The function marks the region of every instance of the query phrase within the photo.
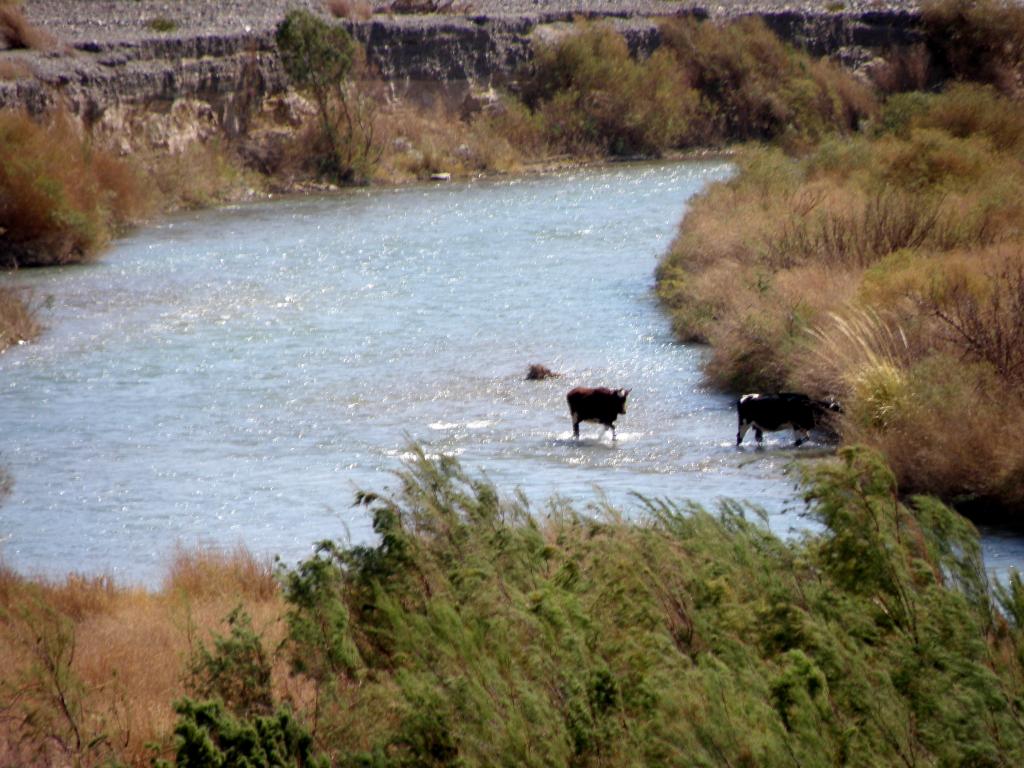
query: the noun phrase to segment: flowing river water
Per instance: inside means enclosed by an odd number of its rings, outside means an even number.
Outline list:
[[[769,435],[767,450],[736,449],[734,399],[701,386],[701,348],[677,344],[653,294],[653,272],[692,196],[731,171],[725,162],[618,165],[529,178],[371,190],[314,198],[277,200],[173,217],[122,240],[93,265],[17,273],[11,281],[32,286],[49,329],[39,342],[0,355],[0,465],[14,482],[0,508],[0,559],[29,574],[108,573],[126,582],[158,586],[176,546],[235,545],[295,562],[323,538],[372,541],[368,517],[351,503],[356,489],[387,491],[414,440],[432,454],[454,454],[470,471],[484,473],[507,495],[520,488],[540,512],[555,494],[582,507],[607,501],[631,514],[642,508],[634,493],[714,505],[722,496],[753,501],[769,512],[771,528],[782,534],[809,526],[788,468],[796,456],[821,454],[823,445],[791,451],[789,432]],[[564,393],[577,384],[633,388],[615,443],[594,424],[583,424],[581,442],[573,442]],[[984,538],[987,563],[996,571],[1024,561],[1021,539],[988,531]],[[524,381],[527,365],[538,361],[564,374],[555,380]]]

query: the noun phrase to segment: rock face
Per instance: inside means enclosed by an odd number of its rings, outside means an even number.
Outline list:
[[[301,7],[324,14],[323,5],[315,0],[223,0],[172,4],[161,0],[75,0],[25,0],[23,10],[30,23],[58,38],[63,45],[52,51],[0,50],[0,62],[9,61],[7,79],[0,75],[0,107],[23,107],[36,114],[60,103],[87,126],[123,119],[131,109],[168,113],[177,100],[206,103],[211,118],[229,135],[244,133],[254,106],[288,86],[276,54],[273,31],[289,9]],[[460,5],[464,13],[405,16],[380,13],[365,21],[342,21],[366,47],[368,59],[396,91],[415,96],[463,96],[472,85],[484,88],[507,81],[529,57],[534,40],[555,37],[575,18],[604,18],[617,26],[635,52],[648,52],[658,45],[657,18],[685,14],[714,19],[759,14],[778,35],[817,54],[831,54],[855,62],[880,49],[916,41],[919,15],[916,6],[847,3],[842,11],[826,10],[818,3],[777,4],[747,0],[718,5],[672,0],[478,0]]]

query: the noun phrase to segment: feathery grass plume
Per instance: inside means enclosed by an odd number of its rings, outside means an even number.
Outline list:
[[[641,498],[631,514],[604,506],[583,514],[559,502],[537,517],[521,494],[508,497],[449,458],[430,459],[416,447],[391,496],[359,493],[379,538],[358,547],[323,542],[313,557],[282,573],[287,602],[243,599],[226,636],[217,629],[231,598],[195,598],[184,623],[177,594],[109,591],[109,604],[72,617],[49,603],[65,587],[40,585],[0,567],[0,691],[13,705],[0,720],[0,757],[13,764],[108,760],[148,765],[153,756],[139,741],[156,742],[157,755],[183,767],[210,756],[274,754],[281,765],[423,765],[796,764],[808,766],[966,763],[1024,760],[1024,735],[1012,708],[1024,691],[1024,636],[1013,585],[1000,596],[1007,618],[993,610],[972,525],[932,498],[903,501],[892,473],[875,452],[851,448],[805,472],[802,482],[810,513],[823,527],[798,539],[777,539],[756,507],[725,501],[715,513],[682,503]],[[197,671],[228,703],[186,700],[181,686],[200,625],[213,633]],[[288,612],[286,639],[272,617]]]
[[[891,421],[893,413],[899,409],[902,398],[907,397],[906,370],[910,356],[907,338],[901,328],[892,326],[870,309],[852,308],[841,314],[829,314],[828,324],[810,329],[809,333],[818,343],[813,348],[821,381],[837,384],[846,404],[847,418],[882,429]]]
[[[996,414],[1003,409],[1006,424],[1018,424],[1022,301],[1018,262],[1024,236],[1023,108],[1015,101],[977,84],[961,84],[941,94],[891,97],[873,132],[845,141],[825,140],[804,158],[763,151],[741,156],[738,175],[709,189],[693,202],[657,272],[659,296],[669,309],[679,338],[709,342],[713,347],[704,364],[708,380],[729,389],[783,388],[817,394],[845,393],[845,436],[883,450],[906,487],[1018,509],[1024,494],[1024,480],[1010,478],[1022,463],[1012,429],[1002,426]],[[899,357],[887,359],[892,339],[877,320],[900,332]],[[964,432],[936,427],[972,413]],[[850,315],[849,306],[861,307],[876,319]],[[945,378],[937,372],[940,365],[950,366]],[[987,476],[980,457],[991,463]]]
[[[1021,754],[1024,738],[1008,708],[1014,694],[1019,666],[1014,654],[990,653],[990,641],[1010,650],[1018,639],[989,637],[992,620],[974,529],[930,499],[901,504],[891,471],[870,451],[849,451],[805,481],[812,512],[826,527],[822,535],[784,544],[743,505],[725,504],[717,514],[667,501],[645,500],[642,519],[629,521],[611,509],[591,518],[561,506],[546,519],[535,518],[522,498],[503,498],[491,484],[467,474],[453,459],[430,460],[417,448],[394,497],[360,494],[379,536],[378,544],[345,549],[327,544],[290,579],[310,617],[318,604],[343,620],[303,624],[322,633],[300,632],[300,658],[330,658],[331,648],[343,649],[343,665],[319,664],[302,672],[321,680],[314,734],[332,761],[381,764],[584,765],[673,763],[830,765],[864,756],[883,764],[926,754],[954,762],[969,754]],[[926,680],[910,672],[923,664],[931,670]]]

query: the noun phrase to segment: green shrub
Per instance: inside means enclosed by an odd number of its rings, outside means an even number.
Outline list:
[[[1024,112],[1017,101],[1000,95],[992,88],[961,84],[952,86],[939,97],[933,97],[926,101],[928,108],[919,112],[917,122],[922,127],[940,129],[957,138],[966,139],[974,137],[987,139],[998,152],[1020,152],[1024,147]],[[906,98],[913,98],[908,94]]]
[[[537,49],[531,74],[522,85],[523,101],[540,116],[550,145],[575,154],[659,154],[669,148],[716,145],[752,139],[777,140],[796,147],[834,131],[849,132],[876,109],[870,91],[839,68],[811,58],[782,43],[762,22],[749,19],[722,25],[689,21],[665,22],[661,28],[662,46],[646,59],[632,58],[624,39],[607,25],[584,25],[555,44]]]
[[[643,154],[655,155],[684,141],[697,108],[697,96],[688,86],[684,74],[664,52],[657,52],[644,62],[633,59],[622,36],[606,25],[587,25],[553,46],[542,46],[535,54],[532,73],[522,89],[525,102],[541,116],[551,144],[574,154],[598,153],[617,155]]]
[[[253,630],[250,617],[238,606],[225,618],[230,628],[229,637],[215,636],[213,651],[201,642],[194,651],[190,667],[190,688],[195,695],[203,699],[217,698],[234,714],[245,717],[270,714],[273,707],[271,687],[271,665],[260,639]]]
[[[881,109],[875,128],[875,133],[879,135],[886,134],[892,134],[902,139],[909,138],[910,130],[920,117],[928,112],[932,102],[932,97],[920,91],[895,94],[886,99]]]
[[[162,760],[155,761],[156,768],[208,768],[213,765],[222,768],[327,768],[329,763],[326,757],[318,755],[313,751],[312,738],[288,709],[282,708],[272,715],[240,719],[227,712],[219,701],[196,702],[186,698],[176,703],[174,708],[179,717],[175,730],[178,744],[173,764]]]
[[[782,42],[759,19],[747,18],[736,22],[721,24],[688,20],[668,22],[662,25],[663,44],[673,55],[699,93],[704,110],[703,128],[697,140],[702,143],[751,140],[779,140],[798,144],[815,140],[833,131],[849,131],[857,128],[861,120],[875,112],[875,104],[869,90],[837,68],[823,61],[815,61]]]
[[[178,27],[178,23],[171,19],[164,17],[157,17],[148,22],[147,27],[155,32],[167,33],[175,31]]]
[[[748,150],[739,156],[739,173],[694,200],[657,272],[659,296],[671,312],[678,337],[712,344],[704,369],[710,383],[732,390],[784,389],[841,395],[847,403],[846,436],[882,449],[905,486],[964,501],[977,500],[1008,511],[1024,509],[1023,461],[1014,435],[1024,406],[1020,379],[1024,305],[1020,260],[1024,206],[1024,108],[986,86],[962,84],[940,94],[890,96],[874,132],[851,140],[825,140],[804,157],[789,157],[778,151]],[[945,360],[951,380],[972,383],[933,399],[930,369],[934,359]],[[958,407],[971,408],[983,415],[956,434],[934,427]],[[895,336],[903,340],[899,355],[889,355]],[[986,365],[994,375],[977,376],[978,364]],[[877,319],[864,325],[856,319],[867,315]]]

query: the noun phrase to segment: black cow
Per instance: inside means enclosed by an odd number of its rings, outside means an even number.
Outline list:
[[[794,433],[796,447],[809,438],[809,433],[830,411],[841,412],[840,406],[836,402],[815,400],[806,395],[797,393],[780,393],[776,394],[746,394],[740,397],[736,404],[738,419],[737,446],[741,444],[748,429],[753,427],[757,444],[761,444],[763,440],[763,431],[775,431],[790,427]]]
[[[612,439],[615,440],[615,421],[618,415],[626,413],[626,401],[630,389],[611,389],[604,387],[576,387],[568,392],[567,399],[572,421],[574,438],[579,439],[579,423],[583,421],[596,421],[612,430]]]

